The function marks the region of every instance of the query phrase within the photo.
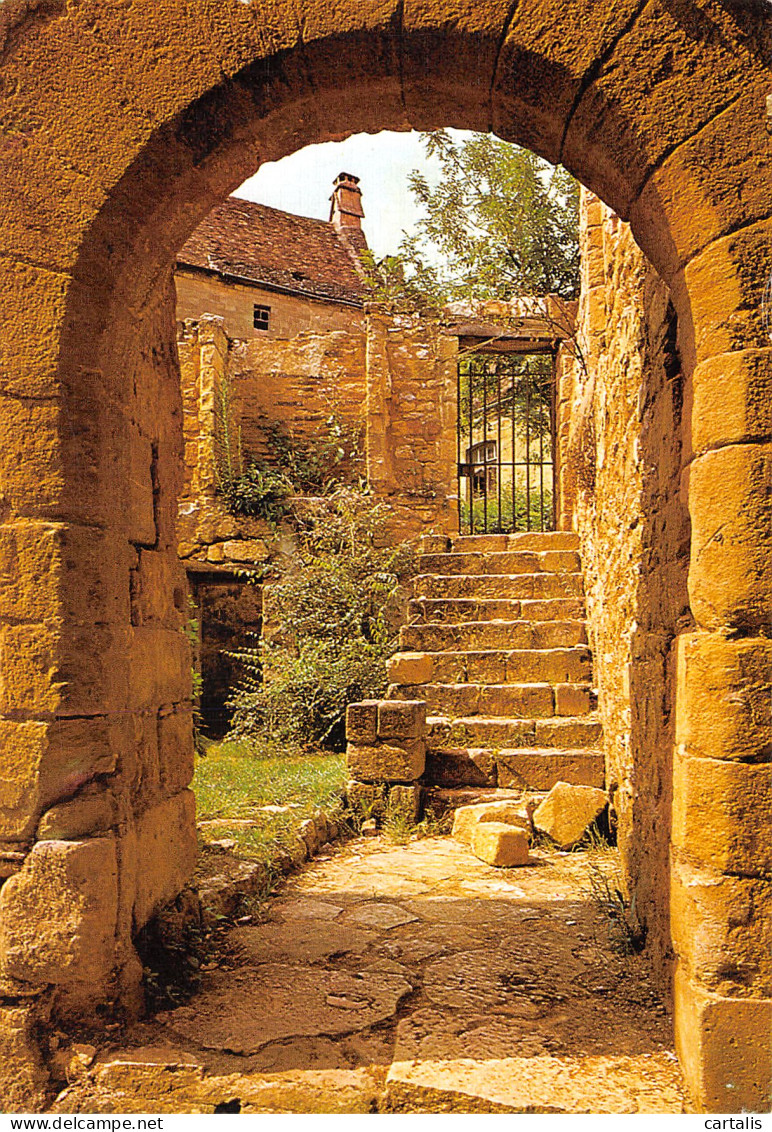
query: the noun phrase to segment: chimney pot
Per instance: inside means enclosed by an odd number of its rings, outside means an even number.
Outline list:
[[[330,198],[331,202],[330,221],[338,231],[344,228],[361,230],[361,220],[364,215],[361,200],[361,191],[359,187],[359,178],[349,173],[341,172],[334,181],[333,192]]]

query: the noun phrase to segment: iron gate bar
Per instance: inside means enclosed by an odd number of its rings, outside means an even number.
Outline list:
[[[482,437],[483,459],[483,490],[484,512],[483,526],[486,534],[488,530],[488,507],[487,488],[488,484],[487,475],[487,366],[486,366],[483,372],[483,380],[482,384],[483,398],[483,414]]]
[[[502,478],[501,469],[502,465],[501,460],[502,451],[501,414],[501,372],[499,367],[496,367],[497,387],[497,451],[496,453],[499,466],[497,473],[497,502],[498,506],[497,515],[497,525],[500,527],[502,523]]]
[[[460,530],[473,534],[554,528],[556,519],[556,467],[555,390],[556,364],[554,350],[548,364],[544,350],[536,355],[510,352],[498,354],[488,350],[459,358],[457,378],[458,413],[457,448],[460,504],[459,513]],[[504,469],[508,469],[512,479],[506,497],[511,503],[511,515],[505,513]],[[468,412],[468,421],[464,421],[463,404]],[[521,455],[518,450],[521,442],[526,449]],[[464,437],[469,445],[464,453]]]

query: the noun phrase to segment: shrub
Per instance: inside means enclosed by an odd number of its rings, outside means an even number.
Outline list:
[[[404,584],[413,567],[412,545],[383,546],[387,508],[361,490],[342,487],[327,497],[308,500],[294,513],[298,532],[298,549],[279,581],[266,592],[264,637],[256,646],[230,654],[242,664],[240,683],[228,706],[233,710],[232,734],[238,736],[270,735],[294,744],[315,744],[341,750],[345,737],[345,708],[350,701],[381,696],[386,688],[386,660],[394,650],[407,595]]]

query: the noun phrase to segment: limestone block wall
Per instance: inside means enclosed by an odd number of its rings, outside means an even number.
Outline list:
[[[365,392],[365,331],[362,319],[343,330],[328,328],[315,332],[305,331],[287,339],[249,338],[232,340],[228,360],[228,371],[238,409],[244,452],[256,455],[263,454],[265,429],[272,424],[281,423],[289,435],[301,441],[325,435],[332,414],[348,424],[363,429]]]
[[[191,655],[182,627],[186,602],[185,578],[176,554],[176,497],[181,478],[180,393],[170,284],[142,314],[144,336],[127,341],[120,374],[79,372],[79,396],[64,398],[61,448],[46,476],[29,476],[4,517],[0,573],[0,741],[5,765],[0,780],[0,1006],[10,1005],[13,1027],[0,1026],[0,1063],[16,1065],[18,1088],[32,1097],[41,1080],[28,1038],[46,1018],[78,1019],[119,1005],[130,1012],[139,1008],[141,967],[131,939],[159,906],[175,894],[192,873],[196,850],[192,792]],[[48,497],[47,513],[34,519],[24,513]]]
[[[581,233],[583,250],[579,340],[585,364],[562,370],[559,394],[560,429],[568,442],[563,472],[563,523],[574,523],[581,536],[587,591],[588,620],[603,726],[607,778],[618,819],[618,837],[626,875],[665,987],[671,986],[672,962],[668,893],[676,691],[677,637],[692,625],[687,585],[691,530],[680,484],[684,463],[684,380],[677,345],[677,327],[669,291],[637,247],[627,226],[586,191],[582,196]]]
[[[223,318],[232,337],[244,340],[289,339],[306,332],[325,334],[331,331],[361,332],[363,319],[362,310],[358,307],[309,299],[303,297],[222,280],[218,277],[195,273],[178,265],[175,274],[178,320],[197,319],[204,312]],[[256,303],[270,308],[270,318],[268,331],[256,331],[253,324],[253,311]]]
[[[367,323],[367,380],[366,441],[368,481],[376,495],[388,501],[394,515],[394,532],[400,538],[434,530],[452,534],[458,532],[458,490],[456,474],[457,358],[457,338],[442,333],[438,324],[413,315],[391,315],[374,306],[369,309]]]

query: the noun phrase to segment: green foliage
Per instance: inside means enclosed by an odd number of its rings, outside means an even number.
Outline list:
[[[439,158],[442,174],[439,184],[433,187],[418,170],[410,174],[410,191],[426,211],[413,236],[405,236],[396,263],[390,259],[377,265],[384,281],[375,294],[385,302],[403,293],[409,306],[411,292],[423,296],[417,306],[440,308],[451,299],[511,299],[520,295],[557,294],[568,300],[577,296],[579,283],[578,217],[578,183],[561,167],[554,167],[531,152],[481,133],[457,143],[446,129],[421,135],[428,155]],[[400,272],[405,282],[404,293],[399,290]],[[430,262],[440,254],[442,267]]]
[[[401,615],[400,603],[401,582],[412,570],[413,554],[409,545],[383,546],[387,508],[354,488],[339,488],[334,494],[311,502],[298,520],[300,525],[298,553],[280,582],[269,590],[264,637],[256,646],[232,654],[243,668],[240,684],[230,702],[233,735],[271,735],[287,742],[343,747],[345,707],[352,701],[380,696],[386,689],[386,660],[394,650]]]
[[[363,470],[362,431],[358,425],[346,421],[333,412],[325,422],[325,430],[320,436],[300,440],[292,437],[281,424],[275,424],[265,431],[266,456],[261,459],[250,459],[245,469],[234,471],[236,465],[231,455],[220,463],[220,492],[231,512],[263,518],[276,525],[292,513],[292,501],[296,496],[329,494],[345,483],[357,482]],[[221,449],[230,452],[230,448],[221,444]],[[243,466],[239,451],[238,467]]]
[[[345,760],[334,755],[306,754],[274,744],[241,740],[212,745],[205,756],[197,758],[193,786],[195,790],[199,819],[217,820],[218,825],[207,828],[206,836],[213,839],[234,838],[243,855],[269,863],[276,848],[285,846],[297,833],[301,822],[321,807],[331,816],[340,811],[342,791],[346,780]],[[260,807],[279,805],[288,808],[281,812],[263,811]],[[254,823],[251,828],[237,824],[245,818]]]
[[[499,511],[498,492],[492,489],[488,494],[487,509],[483,495],[475,494],[471,507],[467,498],[460,499],[461,528],[465,531],[476,533],[503,533],[528,530],[536,531],[551,530],[553,526],[552,509],[552,491],[545,482],[543,501],[543,507],[539,489],[538,468],[534,467],[532,474],[532,483],[530,499],[524,490],[516,489],[513,507],[511,484],[507,483],[502,485],[501,509]]]

